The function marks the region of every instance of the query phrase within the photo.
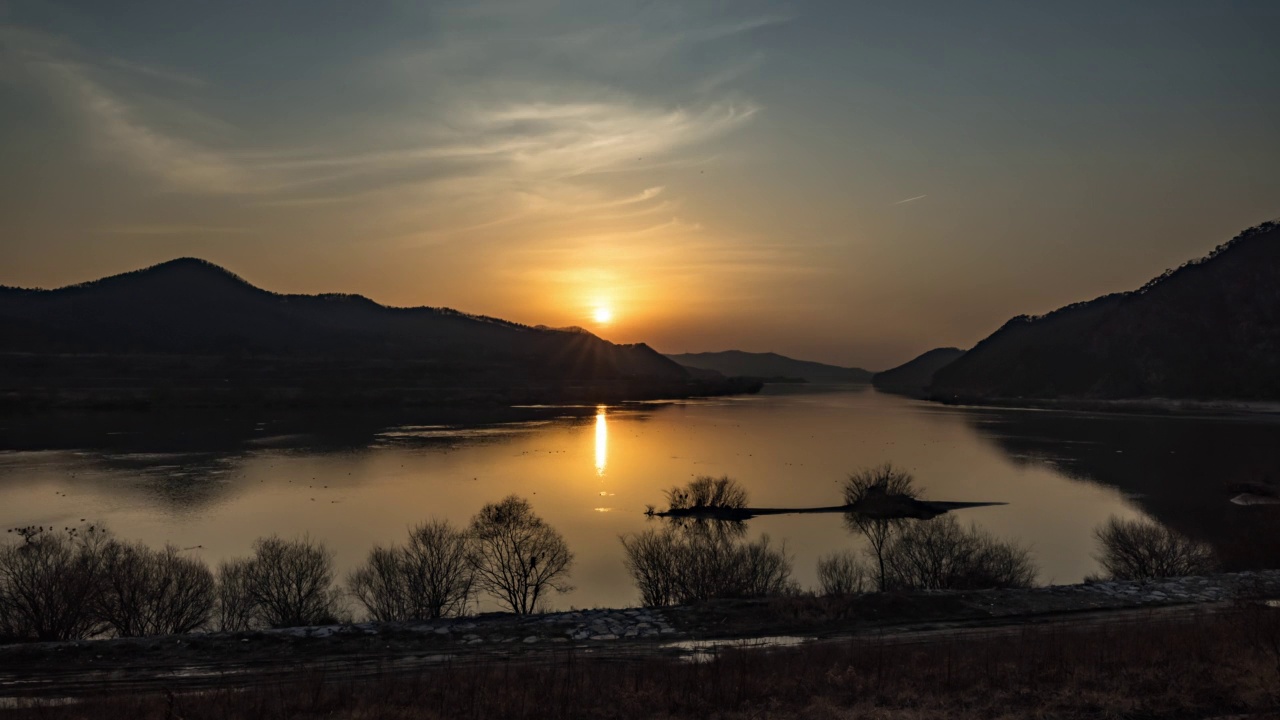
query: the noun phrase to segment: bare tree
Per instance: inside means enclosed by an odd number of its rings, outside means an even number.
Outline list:
[[[497,503],[488,504],[472,519],[470,527],[471,547],[469,557],[477,586],[495,597],[499,603],[518,614],[527,614],[535,611],[548,591],[568,592],[571,588],[566,579],[574,557],[561,535],[535,514],[527,500],[512,495]]]
[[[430,619],[464,613],[470,599],[474,583],[474,573],[468,558],[469,541],[466,533],[455,528],[446,521],[430,521],[411,529],[408,546],[396,548],[374,547],[365,565],[352,572],[348,580],[348,589],[374,620],[393,620]]]
[[[681,594],[681,577],[685,561],[686,541],[675,529],[668,527],[660,531],[652,529],[636,534],[619,537],[625,552],[624,562],[640,593],[643,606],[658,607],[676,603]]]
[[[912,525],[904,529],[884,551],[884,560],[887,570],[887,585],[894,589],[948,589],[1025,588],[1034,585],[1036,569],[1027,550],[1014,544],[1003,542],[972,526],[966,530],[953,517],[942,517]]]
[[[710,507],[733,508],[742,508],[747,506],[748,495],[745,489],[735,480],[726,476],[719,477],[701,476],[682,487],[674,487],[666,492],[670,509],[675,510]]]
[[[868,570],[852,551],[843,551],[820,557],[817,568],[821,594],[841,596],[866,592],[869,585]]]
[[[620,537],[626,556],[625,562],[646,606],[657,606],[694,603],[714,598],[741,598],[775,596],[795,592],[797,588],[791,577],[791,561],[783,547],[774,547],[766,534],[754,542],[744,542],[723,534],[695,532],[677,526]]]
[[[16,531],[22,542],[0,547],[0,623],[0,634],[18,638],[50,641],[86,639],[106,630],[94,610],[102,585],[101,557],[103,548],[108,541],[108,532],[92,524],[85,528],[71,528],[56,532],[53,528],[35,527],[20,528]]]
[[[1095,536],[1101,544],[1101,550],[1096,558],[1111,578],[1128,580],[1150,578],[1187,576],[1215,572],[1218,566],[1216,555],[1209,545],[1188,538],[1162,525],[1146,520],[1128,520],[1113,517],[1095,530]]]
[[[250,592],[252,561],[248,559],[234,559],[220,564],[217,575],[217,628],[225,632],[241,632],[258,627],[254,601]]]
[[[230,567],[233,573],[244,571],[244,588],[254,621],[269,627],[291,627],[332,623],[337,621],[339,595],[333,587],[332,553],[322,544],[305,537],[292,541],[273,536],[259,539],[254,543],[254,555],[242,568],[233,564],[223,566],[224,573]]]
[[[399,549],[375,546],[370,552],[365,564],[350,573],[347,582],[348,592],[365,610],[370,619],[381,622],[406,620],[410,618],[409,600],[406,573],[402,554]]]
[[[202,562],[181,556],[178,549],[168,545],[160,552],[143,545],[112,541],[105,546],[102,555],[102,590],[96,606],[99,615],[119,636],[128,637],[191,632],[204,626],[209,622],[215,602],[215,584],[213,575]]]
[[[913,478],[909,473],[896,469],[890,463],[850,475],[845,482],[843,492],[846,505],[854,505],[872,493],[882,493],[890,495],[901,495],[913,498],[917,497],[919,492],[914,486]],[[874,517],[849,511],[845,516],[845,523],[850,529],[865,535],[878,567],[878,586],[881,591],[886,590],[887,582],[884,558],[884,552],[889,543],[911,521],[906,518],[899,518],[878,516]]]

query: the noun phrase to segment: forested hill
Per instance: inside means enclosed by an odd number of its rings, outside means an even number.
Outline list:
[[[965,351],[957,348],[935,348],[924,353],[903,364],[876,374],[872,378],[873,385],[879,390],[910,395],[923,395],[931,384],[933,377],[937,371],[964,355]]]
[[[1042,316],[1018,316],[934,375],[930,394],[942,400],[1032,398],[1150,398],[1280,400],[1280,224],[1269,222],[1245,231],[1206,256],[1163,274],[1138,289],[1068,306]]]
[[[652,389],[633,394],[665,395],[691,381],[685,369],[643,344],[617,345],[586,332],[537,328],[442,308],[391,308],[357,295],[285,295],[266,291],[211,263],[193,259],[179,259],[137,271],[53,290],[0,287],[0,352],[5,355],[0,391],[20,392],[33,382],[57,387],[102,381],[114,386],[162,384],[181,387],[217,382],[268,387],[290,386],[298,393],[340,391],[334,384],[373,385],[394,394],[394,387],[435,388],[439,391],[418,394],[425,401],[455,391],[533,399],[554,399],[557,389],[595,384]]]
[[[729,351],[675,354],[667,354],[668,358],[686,367],[715,371],[727,376],[738,376],[768,378],[782,377],[797,378],[816,383],[868,383],[873,373],[860,368],[851,368],[795,359],[774,353],[758,353],[730,350]]]

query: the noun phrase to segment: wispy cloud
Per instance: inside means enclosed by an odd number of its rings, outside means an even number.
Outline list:
[[[255,126],[272,108],[237,106],[216,84],[201,77],[198,65],[176,69],[131,58],[123,48],[97,54],[65,37],[36,30],[10,29],[0,33],[6,51],[79,126],[84,144],[159,190],[191,196],[215,196],[276,227],[306,234],[308,228],[396,246],[435,244],[462,239],[475,243],[518,237],[525,248],[562,248],[585,243],[640,246],[658,236],[703,237],[686,245],[702,248],[715,244],[697,220],[682,217],[685,201],[659,174],[716,161],[710,142],[741,129],[762,111],[761,105],[732,86],[764,60],[749,34],[788,21],[785,13],[725,11],[715,3],[657,2],[638,9],[627,4],[536,9],[520,1],[496,12],[488,3],[436,4],[427,10],[434,32],[389,47],[382,56],[352,58],[344,67],[365,88],[377,88],[366,105],[334,101],[332,86],[289,87],[290,94],[316,102],[319,113],[292,132]],[[140,219],[137,223],[110,226],[101,232],[123,235],[208,234],[234,230]],[[661,85],[649,79],[659,70],[665,73]],[[221,118],[201,110],[218,106]]]
[[[105,227],[100,230],[103,234],[130,236],[167,236],[184,237],[194,235],[240,235],[249,234],[252,230],[242,227],[189,225],[129,225]]]
[[[918,196],[908,198],[897,201],[892,203],[892,205],[901,205],[911,203],[928,197],[927,195],[923,194]]]

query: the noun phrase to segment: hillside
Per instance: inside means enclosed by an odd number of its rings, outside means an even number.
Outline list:
[[[924,395],[931,383],[936,372],[965,354],[965,351],[957,348],[937,348],[928,351],[901,365],[875,374],[872,379],[872,384],[879,390],[916,396]]]
[[[381,402],[413,397],[419,401],[487,399],[539,400],[572,397],[667,396],[714,390],[706,380],[693,380],[683,368],[643,344],[617,345],[580,330],[537,328],[442,308],[391,308],[357,295],[281,295],[258,288],[222,268],[200,260],[180,259],[145,269],[50,291],[0,287],[0,390],[9,401],[52,393],[58,404],[75,394],[95,398],[143,397],[183,395],[199,387],[198,398],[221,385],[240,392],[240,398],[279,394],[301,400],[338,394],[357,404],[372,392]]]
[[[860,368],[850,368],[794,359],[773,353],[758,353],[730,350],[731,351],[676,354],[668,354],[666,357],[686,367],[715,371],[729,377],[747,377],[770,378],[778,377],[797,378],[816,383],[868,383],[873,373]]]
[[[1065,307],[1043,316],[1017,316],[963,356],[936,372],[930,395],[945,400],[1032,398],[1154,398],[1280,400],[1280,224],[1269,222],[1244,232],[1203,258],[1162,274],[1139,289]]]

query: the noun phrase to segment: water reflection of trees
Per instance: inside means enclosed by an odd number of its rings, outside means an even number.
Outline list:
[[[1261,564],[1263,545],[1279,546],[1280,506],[1241,507],[1228,501],[1243,488],[1280,482],[1280,423],[1258,420],[985,410],[967,412],[962,415],[979,436],[991,442],[1016,464],[1045,467],[1065,477],[1120,490],[1128,501],[1159,522],[1187,536],[1209,542],[1221,552],[1242,558],[1236,565]]]
[[[744,520],[714,516],[715,512],[747,509],[748,493],[737,481],[727,477],[699,477],[685,485],[672,488],[666,492],[669,508],[660,518],[661,526],[621,537],[626,565],[646,606],[688,604],[715,598],[743,598],[772,596],[795,591],[797,587],[791,579],[791,561],[782,545],[775,545],[767,534],[753,541],[746,541],[747,526]],[[651,517],[657,517],[650,508]]]

